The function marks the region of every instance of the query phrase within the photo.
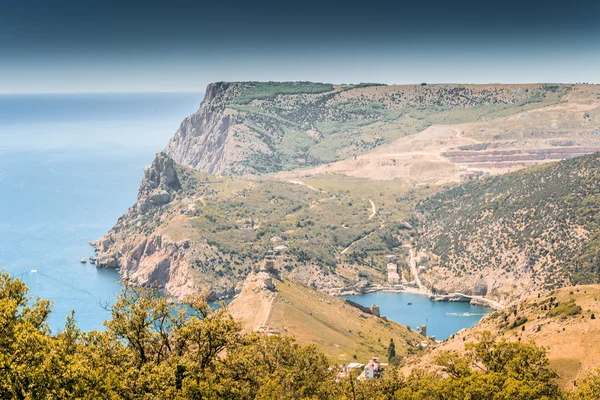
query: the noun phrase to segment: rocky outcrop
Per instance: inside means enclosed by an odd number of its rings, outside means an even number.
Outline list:
[[[161,206],[169,203],[174,197],[176,192],[181,189],[181,184],[177,175],[175,163],[171,157],[162,152],[158,153],[151,166],[147,167],[144,171],[144,177],[141,183],[138,193],[138,200],[136,206],[141,213],[145,212],[157,206]]]
[[[179,301],[184,300],[187,295],[197,292],[198,288],[184,250],[185,243],[171,241],[159,235],[154,235],[146,238],[142,235],[125,238],[118,241],[113,241],[110,232],[108,236],[95,243],[98,254],[96,265],[101,268],[120,268],[120,273],[123,279],[135,285],[160,289],[174,299]]]
[[[251,154],[259,153],[268,156],[273,153],[266,144],[260,139],[260,134],[245,124],[245,119],[239,112],[227,107],[229,100],[245,85],[241,83],[217,82],[209,84],[206,93],[198,111],[184,120],[166,148],[165,152],[178,163],[199,170],[218,175],[242,175],[248,173],[257,173],[255,169],[243,165],[243,161]]]

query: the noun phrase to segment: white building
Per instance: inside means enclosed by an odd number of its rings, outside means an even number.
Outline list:
[[[380,361],[379,356],[374,356],[365,366],[363,372],[359,377],[359,379],[364,380],[372,379],[380,377]]]
[[[394,263],[388,263],[387,265],[387,269],[388,283],[393,284],[399,283],[400,281],[400,277],[398,273],[398,268],[396,264]]]

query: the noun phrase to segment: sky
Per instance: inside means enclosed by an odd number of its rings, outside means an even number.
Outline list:
[[[302,1],[198,0],[120,0],[0,0],[0,93],[161,92],[202,92],[208,83],[215,81],[271,80],[276,81],[316,81],[336,83],[377,82],[391,84],[422,83],[527,83],[531,82],[600,83],[600,2],[592,0],[508,0],[489,3],[484,0],[360,1],[306,0]]]

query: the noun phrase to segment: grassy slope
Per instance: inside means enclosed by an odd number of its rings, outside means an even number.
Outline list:
[[[283,334],[293,335],[302,344],[313,343],[334,362],[347,363],[357,360],[363,363],[376,353],[385,359],[390,338],[394,339],[398,356],[416,352],[416,348],[425,338],[397,323],[368,315],[349,305],[343,300],[312,289],[292,280],[285,279],[281,281],[275,281],[277,293],[273,300],[260,290],[254,290],[254,286],[243,291],[238,298],[230,304],[229,308],[234,316],[245,319],[245,330],[250,331],[262,325],[266,316],[264,309],[272,302],[272,309],[267,320],[266,326],[275,329]]]
[[[463,351],[464,343],[474,340],[476,332],[487,331],[509,340],[532,341],[547,349],[551,365],[558,372],[562,385],[570,388],[574,379],[578,379],[600,364],[600,285],[584,285],[560,289],[549,293],[541,294],[539,298],[535,295],[515,305],[491,314],[473,329],[466,330],[438,345],[418,360],[413,358],[404,369],[409,370],[413,368],[430,366],[434,355],[441,350],[450,350]],[[597,318],[592,320],[592,313]]]

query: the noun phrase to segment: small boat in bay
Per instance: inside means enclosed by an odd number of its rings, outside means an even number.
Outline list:
[[[410,302],[408,302],[407,305],[412,305],[412,303]]]
[[[84,264],[87,263],[87,259],[86,258],[82,258],[80,261],[80,263]]]

